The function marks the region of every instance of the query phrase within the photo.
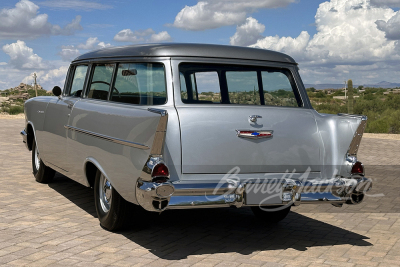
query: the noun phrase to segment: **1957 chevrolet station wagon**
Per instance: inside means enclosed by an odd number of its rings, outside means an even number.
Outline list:
[[[312,203],[328,203],[337,206],[360,203],[373,184],[364,175],[364,167],[357,159],[357,152],[367,120],[365,116],[342,114],[334,115],[320,114],[312,108],[294,60],[285,54],[259,49],[228,46],[191,44],[153,44],[108,48],[91,52],[78,57],[71,63],[63,90],[57,86],[53,89],[54,97],[36,97],[25,102],[26,127],[21,133],[25,144],[32,153],[33,174],[38,182],[47,183],[52,180],[56,171],[84,185],[94,188],[95,205],[101,225],[110,230],[118,230],[126,221],[126,215],[141,207],[147,211],[158,212],[171,209],[180,209],[234,207],[250,207],[257,217],[267,222],[276,222],[286,217],[292,205]]]

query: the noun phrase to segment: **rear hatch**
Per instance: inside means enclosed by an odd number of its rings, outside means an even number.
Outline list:
[[[181,97],[184,104],[177,106],[181,129],[182,155],[182,174],[222,174],[227,173],[235,167],[240,167],[240,173],[268,173],[303,172],[308,169],[317,172],[321,171],[321,142],[314,116],[310,109],[304,108],[297,88],[290,71],[285,69],[218,65],[192,64],[180,64]]]

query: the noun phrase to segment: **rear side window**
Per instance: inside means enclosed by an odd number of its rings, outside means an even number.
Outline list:
[[[266,105],[277,106],[287,106],[298,107],[296,97],[293,90],[292,91],[292,86],[286,74],[282,72],[273,71],[267,72],[269,71],[262,71],[262,80],[264,92],[264,99]]]
[[[194,73],[187,75],[180,74],[181,82],[181,95],[183,103],[194,103],[198,102],[207,103],[221,103],[221,97],[219,79],[218,73],[214,71],[209,72],[200,72]]]
[[[293,107],[302,107],[303,105],[291,72],[288,69],[251,66],[223,65],[211,64],[184,63],[179,65],[181,84],[181,97],[183,103],[194,104],[227,104],[250,105],[263,105]]]
[[[75,67],[73,78],[71,84],[70,90],[68,95],[71,96],[81,96],[82,91],[84,86],[86,75],[88,67],[87,65],[80,65]]]
[[[261,105],[260,95],[258,83],[257,72],[255,71],[227,71],[226,73],[227,87],[228,85],[230,103],[234,104],[249,105]]]
[[[95,64],[92,79],[90,83],[89,90],[87,96],[89,98],[104,100],[108,100],[108,94],[110,89],[114,67],[114,65],[112,64]]]
[[[111,91],[111,95],[110,100],[117,102],[146,105],[161,105],[166,103],[167,98],[164,65],[160,63],[119,63],[114,85]]]

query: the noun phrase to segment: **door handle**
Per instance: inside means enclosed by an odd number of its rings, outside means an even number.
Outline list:
[[[256,123],[258,118],[262,118],[262,116],[258,115],[252,115],[250,116],[249,117],[249,121],[253,123]]]

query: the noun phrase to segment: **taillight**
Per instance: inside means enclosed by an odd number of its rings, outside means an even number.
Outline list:
[[[169,172],[168,168],[165,164],[161,163],[160,163],[155,166],[154,167],[152,171],[152,176],[153,178],[158,177],[169,177]]]
[[[357,161],[353,166],[351,172],[353,174],[359,174],[363,175],[364,173],[364,168],[361,162]]]

